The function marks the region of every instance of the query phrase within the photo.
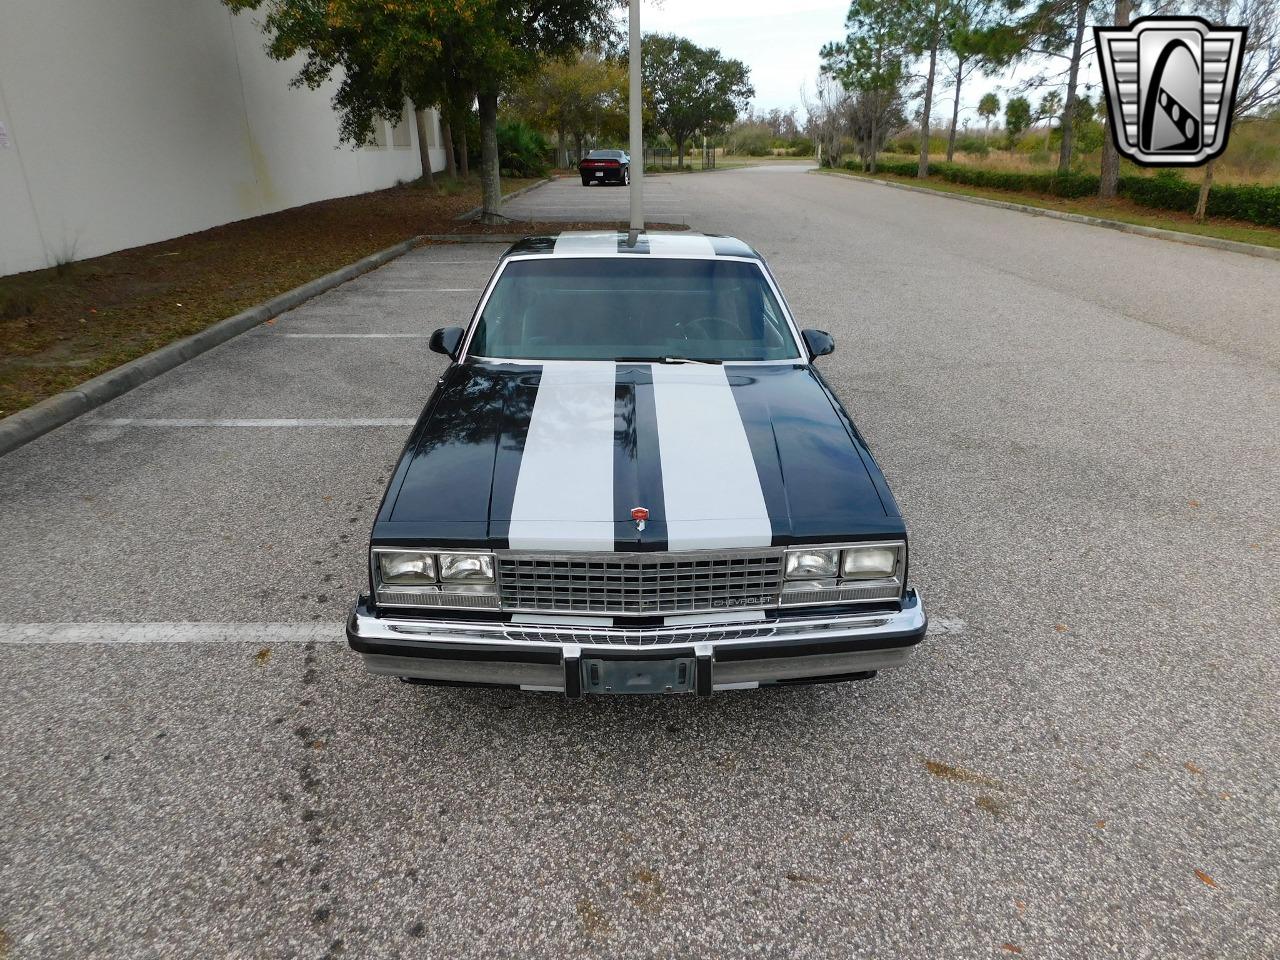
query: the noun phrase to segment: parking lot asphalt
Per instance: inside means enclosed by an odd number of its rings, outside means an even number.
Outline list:
[[[864,683],[690,697],[562,700],[558,696],[412,687],[366,675],[342,638],[344,608],[363,585],[366,537],[388,472],[444,361],[426,348],[432,328],[465,320],[500,249],[489,245],[428,246],[322,296],[0,459],[0,817],[0,957],[853,957],[1256,958],[1280,955],[1279,519],[1280,272],[1272,262],[780,168],[664,178],[675,211],[696,228],[740,235],[767,255],[801,323],[833,332],[838,352],[819,362],[883,465],[912,529],[912,574],[932,613],[931,633],[909,667]],[[527,201],[569,196],[569,183],[532,192]]]
[[[585,188],[577,177],[561,177],[544,186],[503,202],[503,212],[510,217],[533,221],[604,222],[615,221],[628,222],[630,215],[630,190],[619,185],[597,183]],[[646,221],[678,225],[687,225],[687,196],[680,188],[679,181],[694,174],[651,175],[645,177],[643,188]]]

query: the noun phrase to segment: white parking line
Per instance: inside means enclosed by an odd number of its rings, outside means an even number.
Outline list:
[[[356,339],[365,338],[378,339],[386,338],[391,339],[429,339],[430,334],[410,333],[280,333],[276,336],[292,338]]]
[[[342,623],[231,623],[185,622],[83,623],[60,622],[56,623],[20,623],[0,624],[0,646],[67,644],[103,645],[112,644],[309,643],[346,642]]]
[[[412,418],[344,419],[242,419],[238,418],[218,419],[186,418],[103,418],[84,421],[95,426],[181,427],[287,428],[291,427],[350,428],[375,427],[402,427],[415,425],[416,420]]]
[[[0,623],[0,646],[151,644],[157,645],[242,643],[265,645],[276,643],[346,643],[342,622],[304,623],[282,622],[55,622],[51,623]],[[929,618],[930,635],[965,633],[964,620],[947,618]]]

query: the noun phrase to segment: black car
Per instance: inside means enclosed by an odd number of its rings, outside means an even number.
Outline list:
[[[629,243],[627,233],[571,233],[522,241],[505,252],[468,326],[436,330],[430,346],[452,358],[407,442],[376,517],[369,554],[370,592],[357,599],[346,635],[371,672],[423,682],[496,685],[566,693],[697,692],[801,682],[860,679],[905,662],[927,630],[922,600],[908,585],[908,533],[884,478],[860,434],[812,362],[835,348],[829,334],[798,328],[764,260],[746,244],[723,236],[650,232]]]
[[[590,151],[579,163],[579,170],[583,185],[610,183],[625,185],[630,184],[630,157],[625,151],[611,149]]]

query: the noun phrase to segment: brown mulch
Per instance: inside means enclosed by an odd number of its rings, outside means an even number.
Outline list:
[[[64,266],[0,278],[0,417],[6,416],[213,323],[391,245],[420,234],[530,234],[618,227],[615,223],[540,223],[516,221],[490,227],[455,219],[479,204],[479,186],[474,182],[443,184],[439,191],[412,184],[358,196],[319,202]],[[504,180],[507,193],[533,181]]]

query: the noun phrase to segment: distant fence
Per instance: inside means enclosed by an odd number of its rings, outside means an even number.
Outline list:
[[[645,169],[665,170],[678,168],[678,156],[674,150],[664,147],[645,147]],[[714,146],[695,147],[685,155],[684,167],[700,170],[716,168],[716,152]]]

